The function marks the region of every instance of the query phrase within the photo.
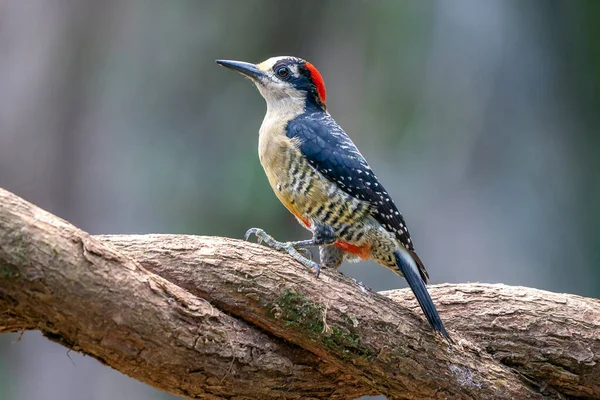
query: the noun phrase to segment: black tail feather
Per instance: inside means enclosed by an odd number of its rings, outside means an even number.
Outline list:
[[[404,276],[415,296],[421,308],[433,330],[439,333],[450,342],[454,343],[444,326],[432,300],[422,279],[415,261],[410,256],[408,253],[402,253],[396,250],[395,255],[398,267]]]

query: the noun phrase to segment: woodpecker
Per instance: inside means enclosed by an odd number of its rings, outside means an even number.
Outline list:
[[[279,242],[259,228],[251,228],[245,235],[246,240],[253,234],[270,246],[287,252],[304,265],[315,269],[318,277],[320,267],[338,269],[344,260],[353,261],[372,259],[406,279],[433,330],[451,341],[425,286],[429,277],[423,263],[417,255],[405,221],[394,202],[354,143],[327,111],[325,86],[321,73],[310,63],[298,57],[285,56],[271,58],[259,64],[228,60],[216,60],[218,64],[241,73],[255,84],[267,104],[267,111],[259,131],[258,149],[260,161],[276,195],[286,208],[296,217],[300,224],[312,232],[312,239],[292,242]],[[301,253],[311,246],[319,246],[320,266]]]

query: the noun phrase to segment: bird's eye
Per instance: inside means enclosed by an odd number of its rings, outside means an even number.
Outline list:
[[[279,67],[276,72],[278,76],[284,78],[288,76],[289,74],[289,69],[286,67]]]

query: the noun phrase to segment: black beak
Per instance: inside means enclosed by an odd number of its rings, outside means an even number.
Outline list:
[[[258,68],[255,64],[245,62],[229,60],[216,60],[216,63],[225,67],[236,71],[254,80],[258,80],[266,75],[261,71]]]

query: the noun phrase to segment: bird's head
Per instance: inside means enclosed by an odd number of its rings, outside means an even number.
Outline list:
[[[326,109],[326,90],[321,74],[312,64],[300,58],[288,56],[273,57],[259,64],[228,60],[216,60],[218,64],[238,72],[252,80],[255,84],[267,103],[268,107],[274,107],[290,103],[301,104],[306,108]]]

